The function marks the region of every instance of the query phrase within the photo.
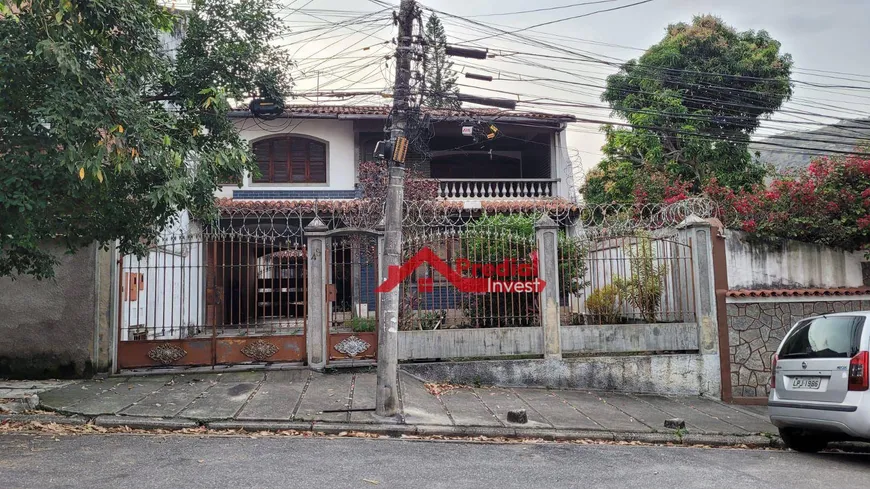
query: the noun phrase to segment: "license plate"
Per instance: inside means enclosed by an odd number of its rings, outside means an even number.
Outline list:
[[[821,382],[821,377],[792,377],[792,387],[795,389],[819,389]]]

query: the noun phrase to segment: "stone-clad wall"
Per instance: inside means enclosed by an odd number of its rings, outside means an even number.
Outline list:
[[[788,302],[734,302],[727,304],[731,371],[732,392],[734,397],[766,397],[769,391],[770,361],[783,337],[796,322],[803,318],[824,313],[870,310],[870,300],[848,300],[832,301]]]

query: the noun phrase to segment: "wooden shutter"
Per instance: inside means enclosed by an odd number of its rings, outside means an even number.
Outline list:
[[[308,140],[297,138],[292,138],[290,145],[290,154],[291,182],[298,183],[308,182],[307,168],[308,152]]]
[[[290,140],[284,138],[274,139],[273,145],[272,162],[272,177],[270,181],[277,183],[289,182],[289,160],[291,149]]]
[[[326,148],[325,144],[314,141],[309,142],[309,182],[318,183],[327,183],[326,164]]]
[[[260,176],[255,178],[253,181],[257,183],[269,182],[271,177],[271,140],[257,142],[253,146],[253,152],[261,174]]]

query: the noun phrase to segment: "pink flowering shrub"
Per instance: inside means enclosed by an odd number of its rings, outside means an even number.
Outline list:
[[[726,223],[765,239],[791,239],[828,245],[850,250],[870,250],[870,159],[862,156],[831,158],[826,157],[813,160],[809,167],[793,174],[779,176],[766,186],[757,186],[750,191],[736,191],[720,186],[714,179],[705,189],[706,194],[719,203]]]

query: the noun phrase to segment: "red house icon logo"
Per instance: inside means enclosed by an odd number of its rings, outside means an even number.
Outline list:
[[[387,279],[375,289],[377,293],[381,293],[391,291],[412,274],[414,270],[424,263],[428,263],[459,291],[467,293],[484,293],[503,292],[538,293],[545,287],[546,282],[537,277],[537,252],[532,253],[531,264],[517,264],[517,260],[508,260],[498,265],[482,265],[470,264],[467,260],[457,268],[464,270],[472,270],[485,276],[464,277],[460,271],[452,268],[428,247],[424,247],[402,265],[389,267]],[[431,277],[418,279],[418,293],[425,293],[434,291],[434,284]],[[531,280],[504,280],[498,278],[508,275],[528,276]]]

